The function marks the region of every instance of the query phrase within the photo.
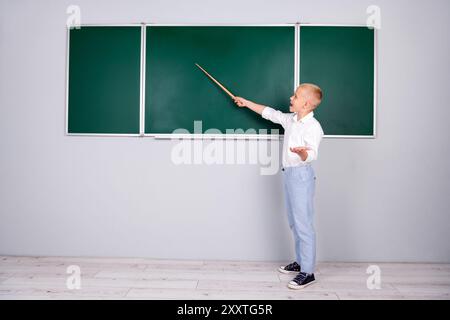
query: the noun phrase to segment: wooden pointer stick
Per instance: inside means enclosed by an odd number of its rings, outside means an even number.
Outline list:
[[[197,67],[198,67],[210,78],[222,89],[233,99],[235,99],[235,96],[228,90],[219,82],[215,79],[205,70],[202,67],[196,63],[195,63]]]

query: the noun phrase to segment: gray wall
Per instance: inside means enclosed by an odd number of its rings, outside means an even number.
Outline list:
[[[300,21],[319,23],[365,24],[366,7],[373,3],[381,7],[382,25],[378,40],[378,135],[376,139],[323,139],[315,169],[318,177],[316,195],[316,222],[319,260],[354,261],[423,261],[450,262],[449,237],[450,182],[448,130],[445,123],[450,113],[447,105],[450,100],[448,1],[244,1],[12,1],[0,0],[0,255],[126,256],[164,258],[203,259],[290,260],[293,256],[293,246],[285,215],[280,175],[262,176],[259,165],[173,165],[170,157],[174,142],[132,137],[86,137],[65,135],[65,107],[66,7],[72,3],[81,6],[82,23],[122,23],[146,21],[161,23],[280,23]]]

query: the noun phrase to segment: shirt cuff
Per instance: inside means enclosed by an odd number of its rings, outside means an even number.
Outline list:
[[[306,151],[308,156],[307,157],[304,162],[307,163],[312,161],[313,160],[312,153],[310,151]]]
[[[266,106],[263,110],[261,116],[265,119],[269,120],[270,116],[270,115],[274,109],[270,107]]]

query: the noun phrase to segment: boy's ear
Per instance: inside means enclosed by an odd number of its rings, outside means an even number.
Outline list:
[[[304,105],[304,109],[310,110],[309,109],[311,108],[311,104],[310,104],[309,100],[307,100]]]

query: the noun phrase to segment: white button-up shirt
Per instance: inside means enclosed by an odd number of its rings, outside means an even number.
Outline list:
[[[311,161],[316,160],[318,156],[318,151],[319,145],[324,133],[320,124],[314,117],[314,113],[312,111],[299,120],[298,119],[298,113],[284,113],[269,107],[265,107],[262,113],[262,117],[275,123],[281,124],[285,131],[284,136],[282,156],[282,163],[283,167],[300,166],[309,165]],[[312,149],[307,150],[308,155],[304,162],[301,158],[297,153],[290,151],[290,147],[303,147],[305,146]]]

